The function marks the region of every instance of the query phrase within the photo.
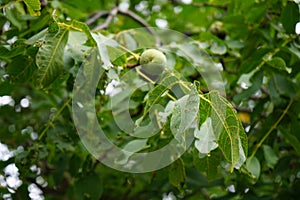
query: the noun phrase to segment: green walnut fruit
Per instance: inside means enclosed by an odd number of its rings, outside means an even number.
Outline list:
[[[146,50],[141,54],[139,64],[140,62],[141,67],[141,71],[151,79],[153,80],[153,81],[157,79],[158,77],[163,71],[166,66],[167,62],[166,56],[160,51],[155,49],[150,49]]]
[[[226,31],[224,30],[224,26],[223,22],[219,21],[214,22],[211,26],[210,25],[209,31],[213,34],[220,38],[220,39],[224,39],[226,35]]]
[[[166,65],[167,61],[166,57],[161,51],[154,49],[148,49],[143,52],[140,57],[140,64],[142,65],[147,64],[151,64]]]

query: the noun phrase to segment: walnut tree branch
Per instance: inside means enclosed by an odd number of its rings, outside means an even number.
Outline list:
[[[162,41],[161,40],[157,34],[145,20],[141,17],[133,12],[129,10],[119,10],[119,13],[123,15],[127,16],[131,18],[146,28],[148,32],[154,36],[156,40],[156,42],[158,45],[162,45]]]
[[[109,13],[108,17],[107,17],[105,22],[99,25],[93,29],[94,31],[99,30],[105,29],[108,28],[108,27],[112,21],[113,19],[117,14],[119,10],[118,7],[114,7]]]
[[[92,18],[90,18],[85,22],[88,26],[92,24],[98,20],[98,19],[109,15],[111,13],[108,11],[100,11],[96,13],[95,13],[90,17]]]

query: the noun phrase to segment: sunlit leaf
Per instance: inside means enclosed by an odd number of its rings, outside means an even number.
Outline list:
[[[218,92],[213,91],[203,96],[207,99],[206,100],[202,98],[201,101],[206,101],[210,104],[211,108],[211,118],[215,135],[216,133],[217,142],[225,157],[231,164],[232,168],[230,169],[233,170],[233,167],[239,168],[243,164],[246,159],[248,148],[248,144],[247,137],[244,131],[244,129],[238,117],[236,112],[233,108],[231,104],[223,97],[218,94]]]
[[[162,96],[167,90],[171,89],[174,85],[179,83],[180,81],[180,74],[179,74],[176,72],[172,72],[166,71],[162,76],[161,80],[158,83],[153,89],[149,91],[148,95],[147,100],[144,111],[144,115],[148,113],[151,107],[158,103]]]
[[[269,65],[272,67],[273,67],[280,70],[285,71],[289,73],[291,73],[291,69],[287,67],[285,62],[282,58],[278,57],[275,57],[273,58],[269,61],[266,63]]]
[[[41,5],[40,0],[23,0],[27,7],[30,15],[33,16],[38,16],[40,15]]]
[[[218,146],[215,133],[214,132],[212,125],[212,122],[210,117],[208,117],[204,123],[202,123],[199,130],[196,127],[194,134],[195,138],[197,138],[195,142],[195,146],[200,153],[205,154],[206,154],[218,147]]]
[[[64,63],[63,59],[64,49],[67,43],[69,30],[61,27],[59,31],[56,33],[49,33],[46,35],[44,43],[40,48],[37,54],[36,59],[36,63],[38,67],[38,69],[36,73],[37,81],[36,79],[37,84],[41,87],[46,87],[50,84],[60,75],[64,73]]]
[[[85,23],[75,20],[73,20],[71,25],[72,25],[73,28],[78,31],[78,30],[81,31],[86,34],[87,37],[89,42],[90,42],[91,46],[95,47],[97,44],[94,39],[91,33],[89,28]]]
[[[196,118],[198,115],[198,110],[200,102],[199,94],[198,93],[195,88],[192,88],[192,89],[189,94],[179,99],[175,102],[175,105],[173,110],[171,119],[170,126],[172,133],[177,140],[180,141],[184,140],[185,135],[184,134],[184,133],[187,129],[191,127],[196,126]]]

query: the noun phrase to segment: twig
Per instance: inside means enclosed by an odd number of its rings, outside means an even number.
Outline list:
[[[45,128],[40,135],[38,139],[39,140],[41,140],[46,132],[47,132],[50,127],[53,126],[54,121],[57,119],[65,108],[66,107],[68,106],[71,101],[71,98],[69,98],[56,113],[52,118],[47,124]]]
[[[96,13],[91,16],[92,17],[88,19],[85,23],[88,25],[90,25],[97,21],[98,19],[109,15],[109,11],[100,11]]]
[[[142,77],[148,81],[152,84],[153,84],[154,86],[155,82],[145,74],[142,72],[137,68],[136,69],[137,73]],[[167,92],[166,95],[171,99],[174,101],[178,100],[177,99]]]
[[[125,10],[119,10],[119,13],[123,15],[127,16],[131,18],[146,28],[148,32],[154,36],[156,40],[156,42],[158,45],[162,45],[162,41],[161,40],[157,34],[145,20],[138,15],[133,12],[129,10],[123,11]]]
[[[281,115],[278,119],[271,127],[268,131],[260,141],[255,147],[250,157],[250,159],[254,157],[257,151],[268,137],[272,132],[275,128],[276,129],[279,124],[287,113],[289,109],[293,103],[294,102],[294,98],[292,98],[287,106]]]
[[[99,30],[100,30],[108,28],[108,27],[112,21],[113,19],[117,14],[119,10],[118,7],[114,7],[109,13],[108,18],[107,16],[106,21],[102,24],[101,24],[93,29],[94,31]]]

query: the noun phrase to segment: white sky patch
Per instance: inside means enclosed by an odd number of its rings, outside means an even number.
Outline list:
[[[0,61],[0,67],[3,68],[6,66],[7,62],[3,61]]]
[[[30,169],[32,172],[36,172],[37,175],[40,175],[41,171],[41,169],[35,165],[32,165],[30,168]]]
[[[14,156],[14,155],[13,151],[10,151],[7,146],[7,145],[0,143],[0,161],[6,161],[10,158]]]
[[[300,22],[298,22],[295,27],[295,31],[297,35],[298,34],[299,36],[300,32]]]
[[[227,187],[227,190],[232,193],[235,193],[236,192],[235,187],[234,185],[231,185]]]
[[[245,129],[245,131],[247,134],[250,130],[251,126],[247,126]]]
[[[46,187],[48,184],[42,176],[38,176],[36,179],[36,183],[43,187]]]
[[[29,185],[28,188],[29,196],[31,199],[32,200],[44,200],[43,192],[42,191],[36,184],[33,183]]]
[[[19,174],[18,170],[19,171],[15,164],[13,163],[14,164],[9,164],[9,165],[5,167],[4,171],[5,175],[10,176],[18,176]]]
[[[122,11],[127,11],[130,5],[128,1],[122,1],[119,5],[119,9]]]
[[[10,26],[10,22],[9,21],[5,21],[7,22],[3,25],[3,30],[4,32],[9,30]]]
[[[159,5],[155,5],[152,7],[152,11],[155,12],[159,12],[161,10],[161,6]]]
[[[177,199],[175,195],[174,196],[173,192],[171,192],[167,194],[165,193],[163,194],[163,198],[161,199],[166,200],[176,200]]]
[[[2,196],[3,200],[12,200],[11,194],[3,194]]]
[[[17,39],[17,36],[12,37],[11,39],[7,40],[8,45],[9,44],[13,44],[16,40],[17,42],[18,37]]]
[[[31,132],[30,135],[31,139],[34,140],[38,139],[38,134],[35,132]]]
[[[21,107],[26,108],[28,108],[30,104],[30,102],[28,98],[24,98],[22,99],[21,99],[20,103]]]
[[[121,82],[114,80],[112,80],[107,86],[105,89],[105,95],[107,95],[111,97],[121,92],[122,90],[122,88],[116,86],[118,86],[122,83]]]
[[[191,4],[192,2],[192,0],[180,0],[183,2],[181,3],[187,4]]]
[[[7,165],[4,170],[5,175],[6,177],[6,181],[8,188],[10,192],[14,192],[13,190],[16,190],[22,185],[22,180],[19,179],[19,170],[14,163],[11,164]],[[12,190],[10,189],[14,189]]]
[[[15,112],[21,112],[21,110],[22,110],[20,105],[16,105],[15,108]]]
[[[215,65],[217,68],[218,69],[221,71],[225,70],[224,69],[222,63],[216,63]]]
[[[157,26],[157,27],[162,28],[167,28],[168,27],[168,23],[167,20],[163,19],[156,19],[155,22]]]
[[[175,6],[177,7],[174,7],[174,13],[176,14],[180,13],[183,9],[183,8],[179,6]]]
[[[6,96],[0,96],[0,107],[3,106],[7,105],[14,106],[15,103],[11,96],[4,95]]]
[[[248,89],[248,85],[244,82],[241,82],[240,84],[241,88],[246,89]]]
[[[4,176],[0,174],[0,186],[5,187],[7,186],[7,184],[5,180],[5,177]]]
[[[135,9],[140,12],[144,11],[148,6],[148,2],[146,1],[141,1],[140,3],[135,6]]]

